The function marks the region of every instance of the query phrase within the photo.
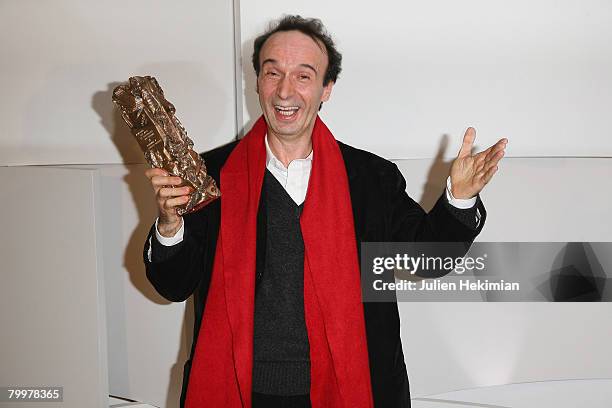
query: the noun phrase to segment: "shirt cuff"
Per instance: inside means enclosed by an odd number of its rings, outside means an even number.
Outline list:
[[[157,240],[164,246],[172,246],[182,242],[184,234],[184,223],[181,217],[181,226],[174,236],[169,238],[162,236],[157,229],[158,221],[160,219],[156,219],[155,226],[155,232]],[[149,245],[147,253],[147,257],[149,262],[151,262],[152,256],[152,245],[151,238],[149,238]]]
[[[179,229],[174,236],[170,237],[165,237],[160,234],[158,228],[158,224],[159,218],[157,218],[155,224],[155,231],[156,237],[159,243],[165,246],[172,246],[177,244],[183,241],[184,231],[184,223],[181,217],[181,225]]]
[[[473,207],[476,203],[478,197],[474,197],[467,199],[462,199],[454,198],[451,192],[452,190],[452,186],[450,176],[447,178],[446,189],[446,196],[449,203],[456,208],[461,209],[469,209]]]

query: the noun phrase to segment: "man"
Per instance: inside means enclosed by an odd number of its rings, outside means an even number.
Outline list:
[[[147,275],[159,293],[171,301],[182,301],[194,294],[195,314],[194,338],[190,360],[186,363],[181,404],[187,407],[410,407],[409,389],[401,342],[398,311],[396,303],[362,303],[358,255],[361,241],[455,241],[470,244],[483,227],[487,212],[477,195],[493,176],[507,144],[505,138],[481,153],[471,155],[475,132],[469,128],[451,170],[447,188],[428,215],[405,193],[405,180],[394,163],[336,141],[317,115],[322,103],[328,101],[340,70],[341,58],[319,20],[288,16],[255,40],[253,63],[257,76],[257,91],[263,115],[243,139],[203,154],[211,175],[218,181],[223,197],[200,211],[180,218],[174,209],[187,201],[188,187],[170,188],[181,181],[155,168],[145,172],[155,191],[160,215],[147,240],[144,253]]]

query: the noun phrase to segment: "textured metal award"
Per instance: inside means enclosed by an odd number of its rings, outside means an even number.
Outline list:
[[[220,196],[220,192],[213,178],[207,174],[206,167],[201,157],[192,149],[193,142],[175,115],[175,107],[165,99],[163,91],[154,77],[148,76],[136,76],[129,78],[128,82],[118,86],[114,89],[112,99],[121,111],[123,117],[140,146],[148,163],[153,167],[162,168],[172,175],[181,177],[184,181],[179,187],[190,186],[194,189],[190,196],[190,200],[183,205],[176,208],[179,215],[196,211]]]

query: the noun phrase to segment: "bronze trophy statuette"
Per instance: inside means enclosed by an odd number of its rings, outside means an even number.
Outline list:
[[[154,77],[150,76],[135,76],[129,78],[128,82],[118,86],[114,89],[112,99],[121,111],[123,117],[144,153],[145,158],[152,167],[163,168],[171,175],[180,177],[184,180],[180,187],[189,185],[194,189],[187,204],[177,207],[177,213],[181,215],[196,211],[221,196],[213,178],[207,174],[206,167],[201,157],[192,149],[193,141],[187,136],[187,132],[175,116],[175,107],[165,99],[163,91]]]

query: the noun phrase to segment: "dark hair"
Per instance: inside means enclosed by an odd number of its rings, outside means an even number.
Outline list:
[[[330,81],[335,83],[341,71],[341,64],[342,56],[335,47],[335,44],[320,20],[315,18],[304,18],[298,15],[287,15],[278,20],[271,23],[267,31],[255,39],[252,61],[257,77],[260,71],[260,52],[264,44],[270,36],[278,32],[293,31],[298,31],[312,38],[317,44],[322,43],[325,47],[328,58],[328,65],[322,82],[325,87]]]

